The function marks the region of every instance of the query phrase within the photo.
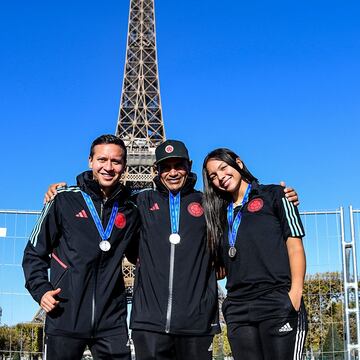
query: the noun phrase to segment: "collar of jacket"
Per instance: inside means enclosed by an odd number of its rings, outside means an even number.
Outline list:
[[[251,184],[251,190],[249,196],[249,198],[255,196],[259,194],[259,185],[258,181],[252,181]]]
[[[85,171],[77,176],[76,181],[77,179],[77,184],[81,190],[89,194],[89,195],[97,200],[103,201],[103,193],[102,193],[98,182],[93,179],[92,171]],[[124,186],[119,182],[115,187],[110,197],[105,202],[112,202],[115,198],[119,198],[120,194],[123,199],[128,197],[130,193],[129,189]]]
[[[196,183],[197,179],[197,177],[195,173],[190,172],[183,187],[181,188],[180,192],[182,195],[185,194],[192,192]],[[161,181],[159,176],[154,177],[154,182],[156,186],[156,189],[160,192],[167,195],[169,194],[169,190],[166,187]]]

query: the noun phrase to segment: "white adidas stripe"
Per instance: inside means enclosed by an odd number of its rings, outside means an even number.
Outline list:
[[[52,201],[48,203],[47,203],[43,209],[39,219],[38,220],[30,236],[30,238],[29,240],[34,247],[36,247],[37,242],[39,233],[41,228],[41,226],[45,218],[53,203],[53,201]]]
[[[290,210],[289,202],[286,198],[282,198],[282,200],[286,216],[291,232],[291,235],[294,236],[298,236],[297,230],[296,229],[294,225],[294,222],[293,215]]]
[[[57,193],[68,192],[81,192],[81,189],[79,187],[75,186],[70,186],[72,187],[65,187],[59,188],[57,189]]]
[[[304,234],[299,223],[298,218],[296,214],[294,206],[288,199],[284,198],[282,198],[282,200],[287,220],[291,231],[291,235],[294,236],[303,236]]]
[[[39,233],[43,222],[52,205],[54,201],[52,199],[50,202],[46,203],[38,220],[30,236],[29,240],[34,247],[36,247]],[[57,189],[58,194],[59,193],[64,192],[81,192],[80,188],[76,187],[66,187]]]
[[[299,235],[301,236],[305,235],[304,234],[301,227],[299,222],[299,218],[296,213],[295,208],[295,207],[292,202],[287,201],[290,207],[290,210],[293,216],[295,223],[295,225],[299,231]]]
[[[295,341],[295,346],[294,351],[293,360],[301,360],[302,358],[302,353],[305,341],[306,335],[305,323],[306,325],[305,315],[304,313],[301,309],[298,315],[298,323],[296,336]]]

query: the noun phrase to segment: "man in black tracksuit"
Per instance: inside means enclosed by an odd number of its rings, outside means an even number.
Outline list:
[[[124,143],[113,135],[104,135],[95,140],[92,145],[89,161],[91,171],[80,174],[77,179],[78,186],[58,190],[58,196],[45,206],[32,234],[24,252],[23,265],[26,281],[26,287],[34,298],[47,313],[45,328],[46,337],[45,346],[45,359],[58,360],[80,360],[87,344],[90,349],[94,359],[113,359],[130,360],[130,353],[127,345],[127,307],[121,268],[121,263],[124,253],[131,261],[133,257],[131,244],[138,227],[138,215],[135,205],[129,200],[127,192],[119,182],[120,177],[125,168],[126,160],[126,149]],[[50,280],[47,274],[50,267]]]
[[[190,172],[191,164],[185,145],[181,141],[168,140],[156,149],[156,163],[159,175],[155,178],[156,190],[144,190],[137,195],[137,204],[141,219],[138,262],[136,272],[130,325],[134,343],[137,360],[203,360],[212,358],[211,346],[213,335],[220,331],[218,320],[218,308],[216,276],[210,260],[206,242],[206,225],[202,205],[202,194],[194,189],[196,175]]]

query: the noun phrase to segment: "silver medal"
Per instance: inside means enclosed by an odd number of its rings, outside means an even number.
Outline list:
[[[175,245],[180,243],[181,238],[179,234],[175,233],[172,233],[171,235],[170,233],[169,240],[171,244],[175,244]]]
[[[228,254],[230,258],[234,258],[236,254],[236,248],[233,246],[232,245],[229,249]]]
[[[109,241],[105,240],[103,242],[102,240],[99,244],[100,249],[105,252],[109,251],[111,247],[111,245]]]

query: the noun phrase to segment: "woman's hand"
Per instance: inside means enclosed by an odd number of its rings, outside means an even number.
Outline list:
[[[225,267],[218,267],[216,270],[216,274],[217,280],[221,280],[225,278],[226,276],[226,272]]]
[[[299,311],[301,303],[302,295],[302,293],[297,293],[293,290],[290,290],[289,295],[289,297],[293,306],[296,311]]]

